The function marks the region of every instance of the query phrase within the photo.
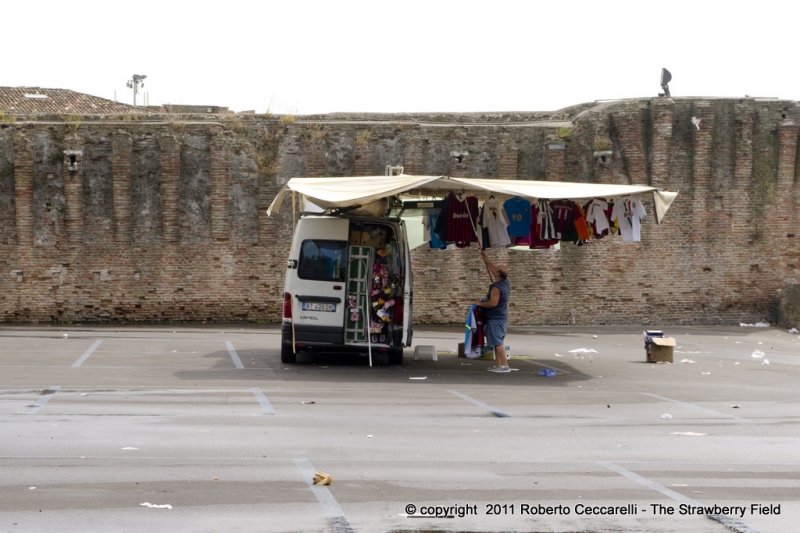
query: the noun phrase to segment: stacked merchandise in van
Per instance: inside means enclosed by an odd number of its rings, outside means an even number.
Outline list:
[[[396,242],[393,240],[384,247],[376,250],[374,265],[372,275],[372,283],[370,297],[372,310],[370,316],[370,327],[371,343],[387,343],[395,311],[396,297],[402,296],[402,274],[398,260],[398,248]]]

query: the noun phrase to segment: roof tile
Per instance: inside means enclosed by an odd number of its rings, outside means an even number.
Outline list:
[[[35,87],[0,87],[0,111],[7,115],[46,114],[102,115],[109,114],[151,114],[152,112],[142,107],[137,107],[66,89],[51,89]]]

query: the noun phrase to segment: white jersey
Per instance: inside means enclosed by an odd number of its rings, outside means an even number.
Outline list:
[[[611,222],[618,220],[620,232],[623,242],[637,242],[641,240],[641,220],[647,215],[644,207],[639,199],[631,196],[625,196],[615,203],[611,217]]]
[[[483,214],[482,227],[488,229],[489,239],[489,244],[493,247],[501,247],[510,245],[511,241],[507,229],[510,224],[505,210],[502,204],[496,199],[489,199],[484,203],[483,210]]]
[[[610,229],[605,212],[608,208],[608,203],[599,199],[593,199],[588,206],[586,213],[586,220],[588,224],[594,223],[597,233],[601,234],[606,230]]]

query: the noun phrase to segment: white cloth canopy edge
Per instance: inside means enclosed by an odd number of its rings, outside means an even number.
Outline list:
[[[652,194],[656,208],[656,219],[659,224],[677,196],[676,192],[663,191],[651,186],[517,180],[458,178],[438,176],[412,176],[403,174],[399,176],[388,176],[305,178],[291,178],[280,190],[267,211],[268,217],[278,213],[287,191],[292,190],[307,197],[310,201],[323,208],[340,208],[366,204],[391,196],[398,196],[412,191],[422,196],[437,196],[452,192],[480,191],[508,197],[519,196],[529,200],[548,199],[563,199],[578,200],[596,198],[617,198],[629,195]]]

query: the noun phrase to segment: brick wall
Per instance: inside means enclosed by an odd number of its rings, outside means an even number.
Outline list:
[[[142,124],[88,119],[80,124],[21,120],[0,125],[0,322],[99,321],[280,321],[284,269],[291,236],[291,206],[287,200],[279,216],[268,218],[265,211],[282,184],[292,176],[381,175],[386,165],[404,166],[406,173],[511,179],[650,184],[681,192],[662,225],[656,226],[650,200],[641,243],[623,243],[613,236],[581,247],[563,243],[561,251],[489,250],[495,261],[510,265],[512,286],[511,321],[516,324],[726,324],[776,319],[782,290],[800,280],[798,159],[800,112],[796,102],[761,99],[705,99],[657,98],[588,105],[551,113],[390,115],[344,114],[302,117],[284,121],[253,115],[216,122],[196,117],[174,117]],[[486,274],[476,249],[443,252],[422,247],[411,253],[415,279],[415,320],[419,323],[461,323],[468,301],[486,290]],[[603,161],[592,154],[597,137],[611,140],[612,154]]]

